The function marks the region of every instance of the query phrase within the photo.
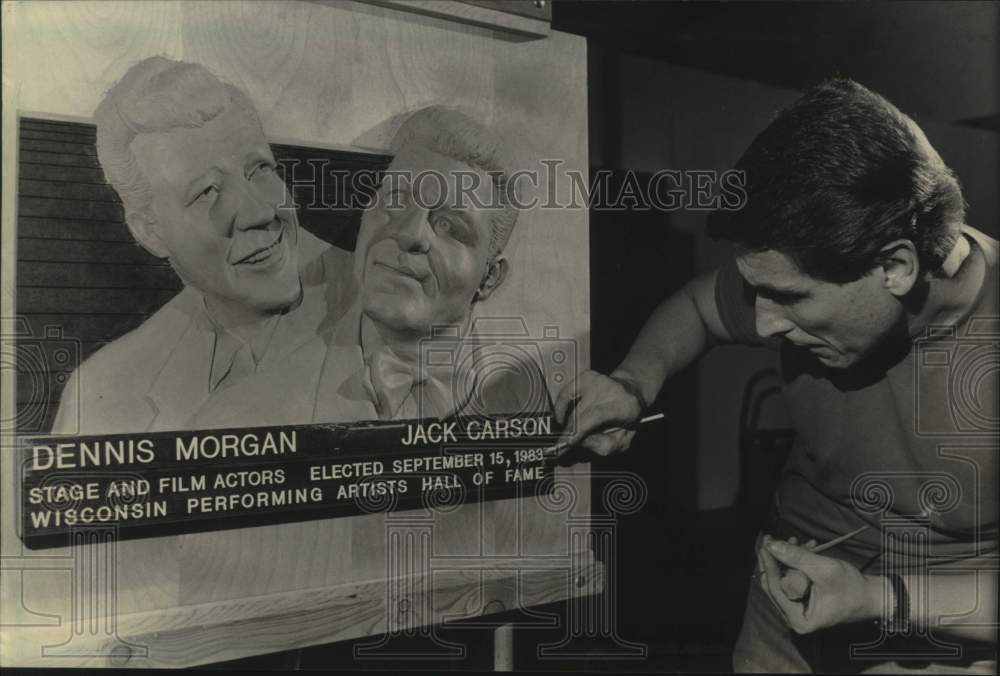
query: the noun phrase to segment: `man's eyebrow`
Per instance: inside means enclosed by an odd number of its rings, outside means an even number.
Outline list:
[[[794,286],[782,287],[767,283],[753,283],[742,270],[738,268],[738,272],[743,281],[746,286],[755,291],[761,291],[771,294],[790,295],[805,296],[809,294],[809,290]]]
[[[748,281],[747,284],[757,291],[762,291],[769,294],[788,296],[806,296],[810,293],[804,289],[793,287],[780,287],[768,284],[751,284]]]
[[[270,150],[266,150],[262,147],[252,147],[244,156],[243,163],[245,164],[250,161],[257,159],[269,159],[271,155]]]
[[[438,210],[457,217],[462,220],[466,227],[473,231],[477,230],[474,223],[464,210],[445,205],[439,208]]]

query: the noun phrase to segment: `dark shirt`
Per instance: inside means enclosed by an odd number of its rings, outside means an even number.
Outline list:
[[[858,565],[899,563],[926,557],[937,562],[997,552],[997,498],[997,369],[1000,332],[997,292],[997,242],[970,227],[965,229],[973,253],[986,261],[986,278],[972,309],[953,326],[936,328],[910,343],[881,351],[859,367],[840,371],[823,367],[810,355],[784,341],[766,343],[755,332],[753,293],[731,260],[720,270],[715,294],[719,313],[730,334],[739,342],[777,347],[783,389],[797,437],[779,484],[776,499],[779,535],[826,541],[868,524],[872,527],[830,553]]]

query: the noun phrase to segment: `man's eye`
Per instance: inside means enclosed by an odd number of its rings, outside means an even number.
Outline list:
[[[196,197],[195,202],[214,202],[219,193],[218,187],[214,185],[210,185],[200,192]]]
[[[433,214],[431,217],[431,223],[434,228],[440,231],[447,233],[451,232],[455,226],[451,218],[437,214]]]
[[[430,221],[434,229],[441,234],[448,235],[457,239],[463,239],[464,230],[455,218],[437,213],[433,212]]]
[[[461,243],[469,245],[473,243],[473,235],[469,228],[463,220],[455,216],[441,214],[438,212],[431,212],[430,222],[435,231],[440,234],[447,236]]]
[[[790,305],[795,303],[803,298],[802,295],[794,293],[772,292],[768,292],[764,295],[771,301],[781,305]]]
[[[270,176],[275,171],[275,166],[268,162],[262,162],[256,166],[250,174],[250,178],[260,178]]]

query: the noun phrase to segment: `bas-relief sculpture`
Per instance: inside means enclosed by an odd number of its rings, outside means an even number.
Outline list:
[[[168,260],[186,288],[136,329],[98,351],[79,368],[56,417],[53,433],[84,434],[449,416],[466,411],[474,399],[477,413],[518,413],[528,400],[538,409],[539,365],[522,361],[517,368],[489,369],[473,358],[471,370],[456,374],[452,365],[424,361],[419,345],[434,334],[434,345],[455,353],[474,332],[473,318],[506,279],[512,266],[503,249],[518,219],[516,192],[507,179],[519,166],[508,146],[483,125],[458,112],[438,107],[421,108],[404,122],[390,144],[395,157],[373,205],[364,212],[355,254],[326,245],[302,231],[251,101],[238,88],[223,83],[201,66],[154,56],[133,66],[109,91],[96,111],[98,154],[108,180],[121,197],[130,231],[138,243],[155,255]],[[473,177],[478,187],[463,195],[460,182]]]
[[[142,3],[109,23],[103,4],[97,17],[85,2],[70,14],[42,8],[21,13],[18,109],[78,119],[94,115],[98,100],[133,60],[157,52],[201,62],[246,93],[272,140],[299,146],[400,148],[393,133],[403,118],[436,101],[476,111],[474,116],[529,140],[533,148],[548,147],[585,167],[582,39],[558,34],[539,42],[513,44],[458,27],[401,20],[396,13],[308,3],[263,5],[221,4],[206,16],[201,3]],[[370,336],[377,323],[364,310],[353,253],[330,247],[297,227],[296,276],[302,292],[284,310],[269,309],[259,337],[240,322],[217,329],[226,319],[192,278],[185,278],[186,288],[132,332],[114,339],[79,368],[61,403],[56,432],[72,435],[355,420],[408,415],[432,388],[452,393],[452,383],[429,381],[434,369],[406,373],[419,384],[396,389],[405,403],[382,405],[367,372],[372,349],[395,340]],[[147,658],[135,653],[128,665],[188,665],[373,634],[386,625],[385,592],[402,588],[387,574],[386,521],[396,515],[314,520],[45,550],[45,560],[117,562],[115,603],[82,610],[118,616],[120,635],[150,648]],[[542,514],[533,500],[499,500],[466,504],[435,517],[433,555],[472,554],[483,558],[484,573],[446,577],[463,585],[445,589],[434,621],[495,607],[546,603],[585,592],[563,579],[577,572],[523,573],[513,565],[497,570],[491,557],[567,556],[566,514]],[[517,302],[526,302],[525,321],[534,330],[559,322],[574,338],[586,331],[586,293],[578,265],[586,237],[566,242],[586,221],[583,212],[550,214],[552,228],[506,248],[509,274],[491,294],[469,299],[442,340],[476,336],[479,317],[522,314]],[[151,107],[192,102],[175,137],[204,127],[228,108],[210,94],[218,85],[192,75],[193,89],[216,102],[206,104],[197,97],[156,94],[132,111],[122,102],[108,115],[128,132],[127,149],[133,136],[159,135]],[[23,599],[32,610],[69,619],[79,595],[70,575],[31,571],[11,581],[5,569],[4,597]],[[2,632],[23,659],[40,663],[38,645],[61,642],[71,630],[65,622],[59,627]],[[349,362],[330,358],[348,345],[362,374],[362,394],[340,390],[346,380],[326,379],[330,366]],[[441,406],[465,413],[502,409],[502,397],[467,398],[461,394]],[[43,57],[62,41],[77,56],[66,70],[48,71]],[[162,74],[177,63],[157,58],[147,73],[168,90],[184,78]],[[281,44],[309,58],[273,59],[273,27],[280,28]],[[151,17],[169,39],[134,40]],[[288,214],[274,205],[284,242],[289,237]],[[152,182],[150,175],[113,181],[112,188]],[[518,241],[528,234],[531,214],[521,213]],[[572,111],[549,115],[553,100],[569,103]],[[588,588],[599,588],[601,577],[586,567]],[[587,513],[589,492],[582,491],[577,511]],[[106,657],[67,660],[122,664]],[[97,341],[115,337],[101,326]],[[207,315],[208,326],[194,320],[199,310]],[[150,196],[153,216],[165,214]],[[377,225],[375,208],[362,214]],[[255,229],[278,231],[278,223]]]

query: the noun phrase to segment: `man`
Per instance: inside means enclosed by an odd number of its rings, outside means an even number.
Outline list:
[[[138,243],[157,257],[167,259],[186,287],[138,328],[99,350],[78,369],[57,414],[53,433],[103,433],[310,422],[325,347],[315,332],[327,310],[320,287],[304,288],[300,278],[300,238],[313,247],[319,241],[299,230],[294,206],[280,177],[253,105],[241,90],[223,83],[202,66],[153,56],[133,66],[108,92],[95,113],[98,157],[109,181],[121,197],[128,227]],[[344,258],[343,270],[349,270],[349,254],[330,250],[325,257]],[[327,260],[327,270],[336,270],[335,262]]]
[[[957,362],[962,337],[997,334],[997,242],[964,224],[964,204],[958,183],[916,124],[884,99],[850,80],[834,80],[813,89],[777,117],[752,143],[736,166],[745,172],[748,201],[742,211],[713,213],[709,232],[735,243],[735,258],[716,271],[693,280],[656,309],[622,363],[608,377],[588,371],[557,397],[557,416],[565,420],[575,406],[575,425],[567,440],[602,455],[626,449],[634,433],[626,429],[655,398],[664,381],[717,342],[735,341],[772,347],[779,353],[784,392],[798,434],[778,488],[769,533],[758,540],[759,582],[751,585],[744,622],[734,655],[735,671],[905,670],[907,654],[938,662],[926,670],[995,671],[997,517],[996,460],[996,371],[980,370],[975,398],[988,420],[971,431],[959,427],[952,387],[929,374],[917,354],[921,341],[934,340]],[[925,628],[945,615],[964,616],[964,621],[933,628],[953,642],[963,640],[961,658],[943,659],[938,642],[917,635],[897,648],[899,663],[873,649],[852,661],[851,650],[911,623]],[[892,517],[911,524],[917,534],[883,541]],[[857,533],[824,555],[810,551],[812,543]],[[952,575],[931,575],[927,565],[952,562]],[[926,552],[910,544],[927,541]]]
[[[354,257],[355,303],[332,329],[332,347],[326,363],[323,388],[330,396],[317,404],[329,419],[383,419],[440,418],[462,413],[536,413],[550,408],[550,400],[537,364],[525,359],[511,364],[502,373],[488,368],[488,351],[477,350],[475,312],[502,286],[511,267],[503,252],[518,218],[516,191],[510,178],[520,166],[498,135],[462,113],[433,105],[416,112],[405,121],[391,142],[392,160],[374,203],[364,214]]]

